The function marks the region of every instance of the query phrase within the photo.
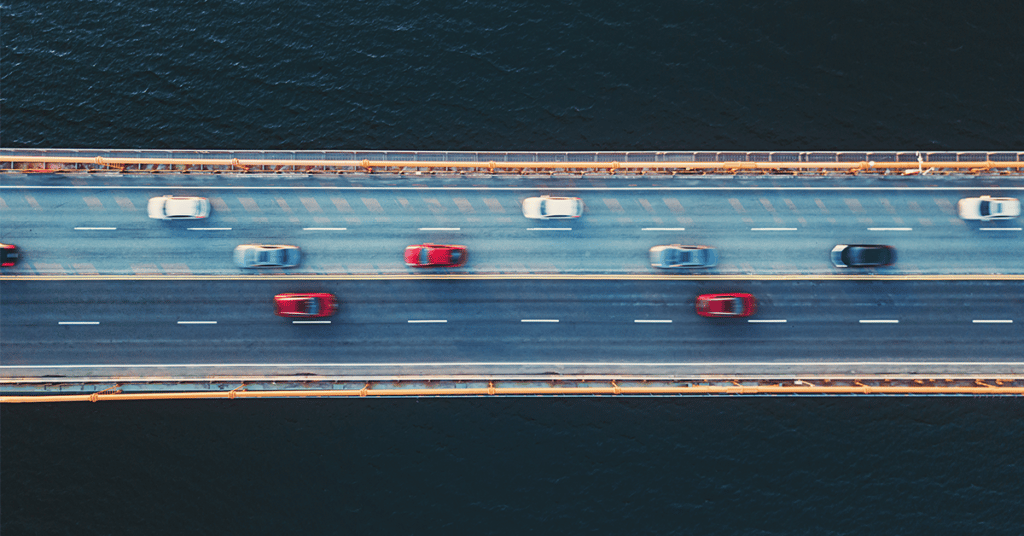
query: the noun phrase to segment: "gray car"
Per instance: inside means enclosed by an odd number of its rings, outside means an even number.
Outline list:
[[[708,246],[685,246],[677,244],[654,246],[649,250],[651,266],[658,268],[704,268],[717,266],[718,258],[716,250]]]
[[[237,266],[244,268],[278,267],[282,268],[293,267],[300,265],[301,254],[298,247],[290,245],[275,245],[245,244],[234,248],[234,259]]]

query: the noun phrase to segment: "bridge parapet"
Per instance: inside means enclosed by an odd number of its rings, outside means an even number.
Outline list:
[[[335,174],[343,173],[536,174],[743,174],[843,173],[912,174],[939,173],[1015,173],[1024,168],[1024,152],[827,151],[778,151],[770,152],[697,151],[581,152],[481,152],[459,151],[299,151],[88,149],[6,149],[0,149],[0,172],[92,173],[103,172],[132,173],[276,173]]]

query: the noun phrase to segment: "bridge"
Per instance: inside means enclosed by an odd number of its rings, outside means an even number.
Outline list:
[[[0,402],[287,396],[567,396],[1024,394],[1022,347],[1024,256],[1020,220],[973,222],[956,217],[958,198],[981,195],[1021,197],[1023,152],[543,153],[340,151],[177,151],[0,149],[0,241],[21,247],[21,263],[0,273]],[[343,303],[329,324],[298,324],[273,316],[270,297],[286,291],[330,291]],[[240,243],[298,244],[305,255],[300,267],[252,273],[234,267],[229,252]],[[647,248],[668,243],[713,244],[720,252],[719,266],[703,270],[656,270],[647,263]],[[755,317],[725,321],[694,315],[693,299],[699,293],[749,291],[760,301]],[[168,194],[206,196],[214,209],[208,219],[186,223],[150,220],[144,211],[148,198]],[[899,251],[895,266],[866,270],[837,270],[827,255],[839,243],[885,243]],[[404,266],[402,248],[421,242],[466,244],[470,260],[464,267],[426,270]],[[542,194],[580,196],[587,210],[577,221],[538,222],[521,217],[522,199]]]

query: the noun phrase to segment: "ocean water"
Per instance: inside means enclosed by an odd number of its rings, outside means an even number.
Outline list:
[[[37,1],[0,3],[0,145],[7,147],[503,150],[808,150],[821,149],[1022,150],[1024,144],[1024,3],[739,1],[449,1],[370,2],[137,0]],[[0,534],[267,534],[271,533],[490,534],[1024,534],[1024,405],[1019,398],[760,398],[333,400],[194,401],[0,406]]]

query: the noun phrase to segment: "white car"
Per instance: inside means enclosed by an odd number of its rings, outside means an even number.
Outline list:
[[[522,207],[524,216],[531,219],[554,219],[577,218],[581,216],[583,212],[583,203],[580,198],[572,197],[555,197],[544,195],[546,196],[533,197],[525,199]]]
[[[234,251],[234,259],[237,266],[244,268],[278,267],[283,268],[294,267],[300,265],[301,255],[300,250],[297,246],[287,245],[244,244],[236,247]]]
[[[960,199],[957,205],[959,217],[966,220],[976,220],[987,221],[997,219],[1007,219],[1019,217],[1021,213],[1021,202],[1015,198],[996,198],[989,196]]]
[[[148,214],[151,219],[200,219],[208,217],[211,209],[209,201],[202,197],[183,197],[169,195],[151,198],[148,203]]]

